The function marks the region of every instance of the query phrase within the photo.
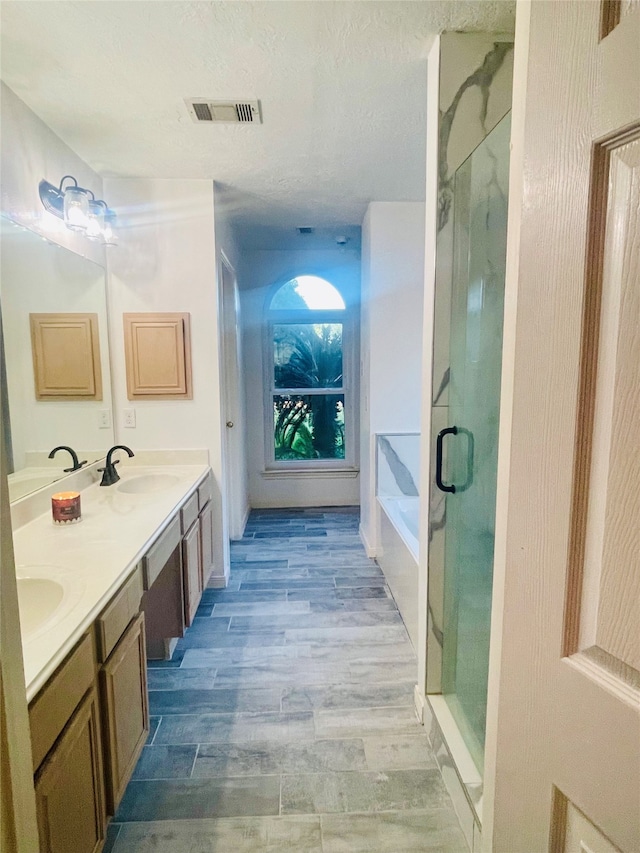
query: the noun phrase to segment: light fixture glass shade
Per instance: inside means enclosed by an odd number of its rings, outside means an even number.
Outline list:
[[[78,187],[69,187],[64,192],[64,221],[68,228],[75,231],[86,231],[88,224],[89,202],[89,195],[85,189]]]
[[[88,202],[87,222],[86,229],[86,236],[91,239],[96,240],[102,239],[105,225],[105,214],[106,206],[103,202],[93,199]]]
[[[102,231],[102,239],[104,246],[118,246],[118,236],[116,230],[116,215],[112,210],[107,208],[106,212],[104,214],[104,223]]]

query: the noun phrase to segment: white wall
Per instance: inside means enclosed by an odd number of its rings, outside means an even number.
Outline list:
[[[59,244],[104,266],[105,260],[103,247],[67,229],[62,221],[45,210],[39,197],[38,186],[43,178],[57,186],[63,176],[72,174],[80,185],[93,191],[97,198],[104,198],[102,179],[14,94],[4,83],[0,83],[0,103],[2,114],[2,130],[0,138],[1,163],[0,167],[2,179],[0,193],[2,214]]]
[[[360,287],[360,254],[358,250],[341,248],[328,250],[275,251],[255,251],[244,254],[239,273],[241,292],[241,308],[243,319],[244,363],[247,419],[249,494],[252,507],[355,505],[359,499],[358,477],[353,473],[345,474],[325,472],[308,476],[290,476],[265,474],[263,339],[265,306],[271,287],[299,275],[308,274],[324,277],[339,288],[348,303],[358,310]],[[358,392],[356,387],[354,396],[357,408]],[[358,411],[354,413],[357,425]]]
[[[223,502],[224,479],[221,432],[221,387],[218,336],[218,278],[215,236],[214,195],[213,182],[205,180],[105,179],[105,190],[120,219],[120,246],[108,255],[108,285],[113,392],[117,438],[137,450],[207,448],[215,479],[214,514],[217,546],[214,558],[214,576],[219,578],[228,573],[228,540]],[[189,312],[191,316],[191,335],[193,378],[193,400],[129,401],[127,397],[122,313],[146,311]],[[135,409],[136,429],[124,429],[123,409]]]
[[[363,342],[361,364],[361,479],[360,485],[361,533],[370,554],[376,551],[375,474],[375,432],[420,432],[422,349],[422,324],[424,277],[424,204],[410,202],[375,202],[370,204],[363,225],[363,266],[361,328]]]

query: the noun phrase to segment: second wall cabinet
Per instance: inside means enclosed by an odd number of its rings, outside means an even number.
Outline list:
[[[192,399],[190,313],[125,313],[123,317],[128,400],[160,399]]]

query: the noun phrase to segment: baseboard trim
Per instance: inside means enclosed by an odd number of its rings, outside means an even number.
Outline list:
[[[414,706],[418,720],[423,725],[425,725],[425,711],[426,701],[417,684],[414,687]]]
[[[367,556],[371,559],[375,559],[377,552],[376,548],[372,547],[368,540],[362,524],[359,524],[359,535],[365,549]]]
[[[247,504],[243,518],[241,527],[241,531],[240,540],[243,536],[251,511],[251,505]]]
[[[211,575],[207,584],[208,587],[217,589],[226,588],[229,582],[230,574],[230,565],[226,565],[224,569],[224,575]]]

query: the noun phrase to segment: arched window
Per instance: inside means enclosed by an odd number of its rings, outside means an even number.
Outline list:
[[[340,292],[333,284],[317,276],[305,275],[291,279],[276,289],[267,308],[268,397],[266,401],[267,419],[267,462],[270,467],[281,468],[337,467],[352,464],[355,458],[351,375],[353,359],[353,332],[350,313]]]

